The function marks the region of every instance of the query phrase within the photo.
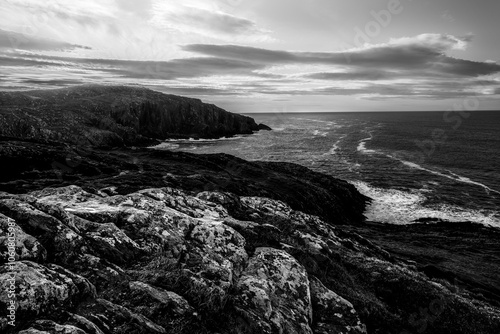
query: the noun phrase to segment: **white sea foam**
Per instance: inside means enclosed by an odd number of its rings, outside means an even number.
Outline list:
[[[164,142],[157,145],[149,147],[149,148],[153,149],[164,150],[174,150],[179,148],[181,146],[178,144],[168,142]]]
[[[161,143],[157,145],[148,147],[154,149],[176,149],[180,147],[179,143],[180,144],[203,144],[211,142],[228,141],[238,140],[244,137],[242,136],[235,136],[233,137],[213,139],[197,139],[193,138],[183,139],[166,139]]]
[[[359,143],[357,147],[357,151],[362,153],[365,154],[369,154],[376,153],[376,151],[374,150],[368,149],[366,148],[366,144],[367,142],[372,140],[373,139],[373,135],[372,132],[369,132],[369,137],[363,139],[359,141]]]
[[[481,183],[474,181],[469,178],[459,175],[448,170],[446,172],[450,174],[444,174],[444,173],[427,168],[424,167],[415,163],[399,159],[390,155],[386,156],[399,161],[406,166],[411,168],[420,170],[452,180],[463,183],[479,186],[485,189],[488,193],[492,192],[500,194],[500,192],[485,185]]]
[[[331,148],[328,152],[327,154],[332,155],[338,154],[337,153],[337,151],[341,148],[338,145],[339,141],[337,141]]]
[[[342,135],[332,146],[330,150],[326,153],[322,154],[325,155],[333,155],[337,154],[337,153],[340,149],[340,142],[348,135]]]
[[[332,126],[337,124],[337,123],[333,121],[329,121],[314,119],[304,118],[296,117],[292,117],[291,119],[307,121],[319,123],[324,123],[328,125],[328,126]]]
[[[328,135],[328,132],[318,131],[320,130],[314,130],[313,133],[314,136],[318,136],[325,137]]]
[[[443,205],[434,208],[426,207],[422,205],[426,198],[422,192],[418,191],[413,192],[372,187],[367,183],[359,181],[352,182],[361,193],[373,199],[373,201],[364,213],[368,220],[400,225],[413,223],[420,218],[436,218],[452,222],[470,221],[484,224],[490,226],[500,227],[500,218],[494,216],[494,212],[484,212],[476,210],[467,210],[458,206]]]

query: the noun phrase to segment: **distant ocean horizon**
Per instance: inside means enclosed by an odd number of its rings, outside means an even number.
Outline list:
[[[258,122],[269,125],[274,131],[262,131],[253,135],[215,140],[169,140],[158,146],[159,149],[181,150],[193,153],[227,153],[249,160],[283,161],[296,163],[350,182],[362,193],[374,199],[365,213],[368,220],[394,224],[415,223],[423,219],[433,218],[451,221],[470,221],[500,228],[500,111],[483,111],[459,112],[428,111],[420,112],[332,112],[298,113],[247,113]]]

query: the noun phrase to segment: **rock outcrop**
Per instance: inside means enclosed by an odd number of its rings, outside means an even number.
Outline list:
[[[197,193],[207,191],[227,192],[240,196],[253,196],[269,198],[287,203],[292,209],[319,216],[331,224],[354,224],[362,221],[364,208],[369,199],[358,192],[354,186],[345,181],[313,171],[307,168],[291,163],[251,162],[224,154],[203,155],[146,149],[126,149],[102,150],[66,145],[50,144],[27,141],[4,140],[0,139],[0,158],[3,163],[3,171],[0,175],[0,189],[15,193],[20,193],[50,187],[77,184],[89,192],[94,193],[101,189],[103,193],[128,194],[146,188],[154,188],[160,185]],[[244,218],[252,213],[235,202],[227,208],[232,215]]]
[[[268,126],[256,124],[252,118],[228,112],[214,105],[204,103],[197,99],[165,94],[139,87],[89,85],[61,89],[12,92],[0,92],[0,135],[15,138],[62,142],[96,147],[140,146],[154,143],[167,138],[217,138],[239,134],[250,134],[261,129],[269,130]]]
[[[15,326],[9,325],[4,317],[0,322],[0,332],[5,333],[64,333],[87,334],[150,333],[284,333],[395,333],[494,333],[500,326],[500,309],[476,298],[466,291],[457,290],[444,281],[431,279],[407,261],[401,261],[356,233],[340,229],[316,216],[295,210],[283,201],[257,196],[244,196],[218,191],[187,192],[169,187],[148,188],[125,194],[114,194],[112,189],[100,189],[92,194],[75,185],[31,191],[25,194],[0,193],[0,215],[23,241],[15,244],[16,261],[10,265],[4,257],[0,266],[0,309],[5,310],[11,299],[5,292],[11,285],[14,276],[16,314]]]

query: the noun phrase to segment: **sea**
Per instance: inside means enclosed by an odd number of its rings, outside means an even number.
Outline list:
[[[273,131],[261,131],[255,134],[215,140],[168,140],[155,148],[199,153],[226,153],[249,160],[282,161],[296,163],[350,182],[362,193],[372,198],[372,203],[366,209],[365,216],[371,221],[394,224],[409,224],[435,220],[444,220],[452,222],[470,221],[500,228],[500,111],[449,111],[445,112],[345,112],[325,113],[260,113],[248,114],[259,123],[263,123],[271,127]]]

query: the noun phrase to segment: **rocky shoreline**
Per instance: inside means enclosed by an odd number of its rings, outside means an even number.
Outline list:
[[[258,124],[250,117],[229,112],[212,104],[204,103],[198,99],[166,94],[136,86],[83,85],[69,88],[25,91],[0,92],[0,135],[17,138],[32,139],[45,142],[56,141],[81,146],[102,147],[141,146],[157,144],[162,140],[169,138],[214,138],[229,137],[239,134],[251,134],[256,131],[271,129],[263,124]]]
[[[368,200],[347,183],[294,164],[249,162],[226,155],[200,155],[143,149],[102,150],[3,138],[0,142],[0,156],[7,169],[0,180],[1,251],[6,252],[8,223],[15,223],[17,260],[12,267],[3,256],[0,271],[3,292],[12,272],[16,278],[16,327],[2,320],[1,331],[8,333],[408,333],[493,333],[500,325],[500,311],[494,276],[498,268],[485,268],[473,276],[464,261],[484,257],[478,266],[493,263],[498,257],[498,236],[476,230],[462,231],[472,242],[480,232],[484,243],[475,246],[476,258],[463,253],[459,263],[445,272],[455,272],[458,281],[439,274],[440,263],[434,263],[424,254],[448,248],[449,259],[458,258],[452,247],[429,240],[419,248],[412,244],[429,238],[429,232],[442,239],[450,232],[431,229],[403,233],[400,226],[390,228],[363,223],[363,209]],[[0,308],[6,309],[8,300],[2,293]],[[454,240],[458,249],[463,236]]]
[[[500,241],[498,230],[467,223],[452,225],[441,223],[394,226],[366,222],[363,213],[370,200],[349,183],[290,163],[250,162],[224,154],[203,155],[147,149],[128,145],[144,145],[169,136],[182,135],[169,129],[172,114],[157,106],[189,104],[204,126],[180,132],[184,135],[218,136],[265,127],[201,104],[193,109],[191,99],[144,95],[158,102],[153,108],[127,89],[112,88],[126,107],[108,108],[100,89],[90,88],[94,98],[88,98],[88,90],[67,92],[65,107],[77,95],[78,112],[70,112],[70,126],[58,126],[61,109],[53,111],[54,102],[41,92],[7,101],[15,95],[2,95],[1,121],[7,124],[0,138],[0,286],[0,309],[10,316],[0,318],[0,332],[29,334],[210,333],[216,334],[291,333],[370,333],[387,334],[428,333],[497,333],[500,326],[500,289],[499,285]],[[96,103],[100,122],[90,124],[86,121]],[[43,119],[35,117],[49,108],[52,112]],[[21,115],[22,122],[9,122],[9,118]],[[133,100],[123,99],[131,93]],[[82,131],[72,133],[73,126]],[[193,124],[180,118],[182,124]]]

